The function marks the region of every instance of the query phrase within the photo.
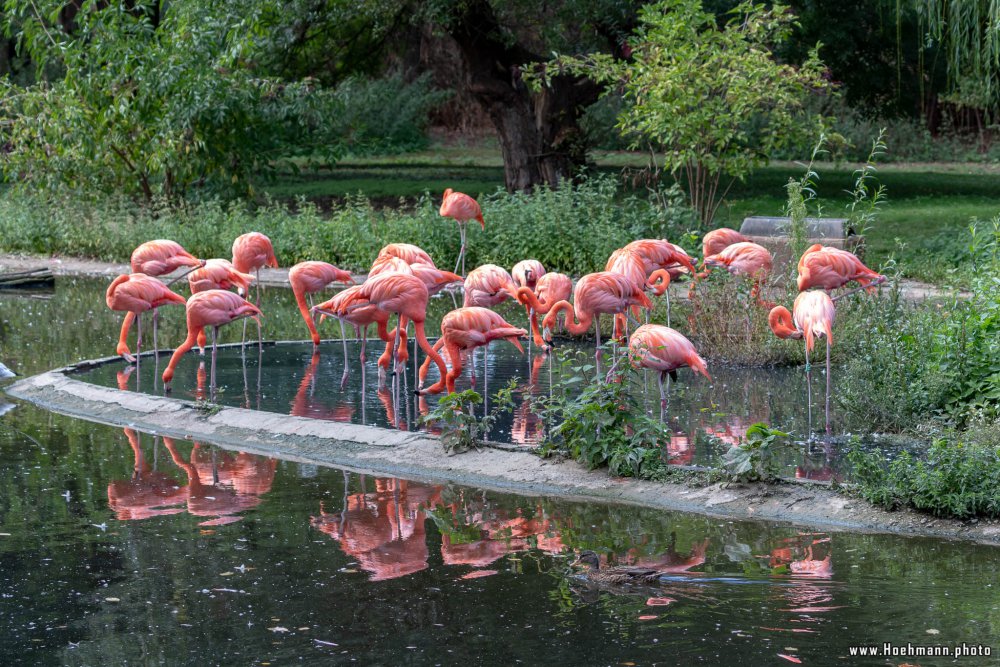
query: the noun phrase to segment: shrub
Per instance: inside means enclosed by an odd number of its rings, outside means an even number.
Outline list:
[[[722,457],[722,469],[731,481],[753,481],[772,482],[780,478],[780,465],[778,459],[778,449],[790,446],[787,438],[789,434],[769,427],[764,423],[758,422],[747,428],[746,441],[732,446]]]
[[[420,418],[421,425],[438,424],[441,429],[441,441],[446,451],[450,454],[463,452],[478,445],[487,438],[491,429],[500,416],[511,411],[513,404],[513,394],[517,385],[516,380],[511,380],[507,386],[497,392],[493,398],[493,407],[487,415],[480,417],[476,415],[475,408],[483,402],[483,398],[476,390],[469,389],[459,393],[451,393],[441,398],[432,410]]]
[[[1000,517],[1000,447],[973,444],[950,443],[940,438],[934,442],[923,460],[904,452],[888,463],[882,451],[865,452],[856,443],[849,453],[849,459],[853,466],[856,492],[871,503],[889,509],[909,507],[939,516],[963,519],[973,517]]]
[[[638,371],[630,365],[626,354],[621,354],[605,377],[588,360],[589,355],[579,351],[566,353],[557,351],[559,373],[548,396],[532,396],[531,410],[542,418],[548,426],[540,451],[544,456],[560,451],[592,469],[607,466],[612,475],[650,479],[662,477],[666,468],[662,443],[670,437],[663,423],[647,415],[637,396],[630,389],[633,381],[637,381]]]
[[[83,198],[75,194],[11,193],[0,199],[0,248],[7,251],[86,256],[104,260],[125,261],[140,241],[169,237],[200,257],[229,257],[233,238],[252,229],[271,236],[280,262],[285,267],[307,259],[325,260],[351,270],[367,270],[380,248],[390,242],[418,243],[445,269],[458,253],[458,237],[454,222],[439,217],[437,195],[425,194],[411,209],[376,209],[366,197],[352,196],[323,215],[314,204],[300,199],[293,205],[270,201],[256,207],[246,203],[213,200],[175,205],[156,199],[148,206],[138,206],[128,198]],[[664,207],[634,196],[622,197],[613,178],[605,176],[584,179],[575,186],[554,190],[540,188],[532,194],[497,192],[480,199],[487,222],[486,232],[469,231],[469,264],[474,265],[490,262],[509,267],[523,258],[535,257],[548,268],[577,275],[602,269],[612,250],[634,239],[649,236],[679,239],[694,221],[688,210],[668,197]]]

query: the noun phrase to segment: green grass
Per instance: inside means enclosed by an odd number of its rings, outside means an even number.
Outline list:
[[[972,218],[988,219],[1000,212],[1000,167],[980,164],[890,164],[880,168],[878,176],[887,189],[888,202],[876,227],[869,233],[867,262],[878,266],[892,255],[901,263],[906,277],[931,282],[964,286],[968,278],[956,269],[967,259],[968,225]],[[362,193],[379,205],[397,206],[401,201],[410,202],[426,191],[435,196],[448,187],[478,196],[503,188],[503,162],[495,143],[486,141],[471,145],[438,145],[431,150],[395,156],[345,160],[331,167],[311,168],[301,162],[299,172],[288,168],[264,191],[279,199],[307,197],[324,207],[351,194]],[[733,185],[716,218],[716,224],[738,228],[746,215],[781,215],[785,204],[785,183],[802,175],[802,166],[785,162],[759,168],[749,179]],[[818,164],[821,213],[829,217],[842,217],[857,164]],[[617,175],[626,167],[642,167],[648,158],[645,154],[621,152],[595,152],[593,156],[599,172]]]

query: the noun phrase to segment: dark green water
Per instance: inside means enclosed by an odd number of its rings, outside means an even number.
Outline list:
[[[850,658],[853,644],[987,644],[1000,651],[999,563],[995,548],[936,540],[847,534],[806,534],[794,528],[631,508],[517,497],[472,489],[360,476],[109,428],[0,400],[0,659],[3,664],[375,664],[788,665],[788,656],[808,665],[997,664],[996,658]],[[119,319],[105,311],[100,283],[63,281],[49,300],[0,297],[0,359],[25,374],[112,352]],[[758,376],[678,383],[667,418],[678,424],[732,424],[733,415],[779,423],[800,413],[777,391],[797,377],[770,377],[764,393]],[[241,360],[224,357],[224,398],[291,413],[313,360],[307,347],[267,347],[258,388],[251,353],[245,396]],[[600,586],[580,576],[568,563],[580,549],[593,549],[608,563],[653,563],[668,573],[658,584],[627,587]],[[302,404],[314,414],[339,410],[340,347],[325,345]],[[269,309],[268,338],[300,337],[301,322],[281,290],[267,292],[286,305]],[[175,383],[175,395],[189,397],[197,388],[197,357],[190,355]],[[365,403],[355,389],[353,410],[388,419],[380,399]],[[173,343],[180,334],[180,312],[165,316],[164,339]],[[493,346],[490,367],[503,368],[504,346]],[[518,358],[517,372],[531,374],[526,359]]]
[[[364,664],[787,664],[781,653],[814,665],[841,664],[853,643],[991,643],[1000,629],[995,549],[933,540],[841,534],[805,534],[795,529],[638,509],[577,504],[357,475],[134,434],[135,450],[123,430],[99,426],[20,406],[0,418],[0,617],[3,664],[262,664],[357,662]],[[660,585],[623,587],[592,585],[568,567],[568,552],[591,548],[614,563],[653,561],[669,573]],[[670,598],[664,606],[650,606],[649,598]],[[878,659],[845,664],[899,664]],[[945,660],[919,660],[920,665],[952,664]],[[960,664],[990,664],[969,657]]]

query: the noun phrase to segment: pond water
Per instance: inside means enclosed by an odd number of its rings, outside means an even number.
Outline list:
[[[857,644],[990,644],[1000,633],[1000,599],[994,590],[1000,571],[995,549],[931,539],[812,533],[768,524],[734,522],[661,511],[565,502],[352,474],[91,424],[20,405],[0,418],[0,656],[5,664],[412,664],[727,664],[750,665],[815,664],[954,664],[949,658],[851,660],[848,647]],[[666,573],[660,582],[617,587],[585,578],[571,564],[574,550],[593,549],[605,564],[654,564]],[[990,664],[991,658],[965,658],[960,664]]]
[[[670,512],[512,496],[475,489],[359,475],[102,426],[0,398],[0,654],[1,664],[478,664],[808,664],[955,665],[953,658],[851,658],[851,645],[991,644],[1000,651],[1000,599],[994,590],[1000,569],[994,548],[930,539],[878,535],[816,534],[773,524],[728,521]],[[340,344],[325,344],[316,359],[307,344],[248,349],[246,368],[236,349],[220,357],[220,401],[262,409],[412,428],[422,402],[384,403],[373,367],[353,369],[343,390]],[[702,435],[733,436],[757,419],[807,432],[801,371],[713,368],[715,383],[681,374],[664,417],[677,434],[666,450],[681,462],[704,462],[720,445]],[[111,352],[121,318],[103,307],[104,280],[60,280],[54,293],[25,297],[0,295],[0,359],[23,376]],[[616,586],[586,578],[571,564],[577,551],[590,549],[607,565],[652,564],[667,573],[654,583]],[[490,351],[490,383],[517,374],[538,391],[547,390],[548,363],[495,344]],[[301,338],[302,324],[285,290],[268,290],[267,338]],[[787,465],[819,477],[837,474],[836,452],[821,446]],[[175,382],[174,396],[197,397],[199,359],[189,354]],[[164,311],[161,341],[174,343],[183,335],[180,311]],[[496,434],[529,442],[538,425],[520,424],[516,413]],[[90,380],[117,384],[124,364],[95,369]],[[659,410],[654,378],[647,378],[650,411]],[[157,392],[148,363],[139,389]],[[447,297],[434,301],[435,318],[452,307]],[[995,657],[962,659],[960,664],[996,664]],[[133,390],[139,376],[121,378]]]
[[[844,429],[851,425],[847,415],[832,413],[835,438],[808,437],[823,433],[825,376],[818,364],[812,378],[813,411],[808,410],[806,377],[801,367],[735,367],[711,364],[713,383],[682,368],[678,382],[671,384],[669,408],[661,412],[656,373],[643,373],[644,387],[637,387],[650,414],[666,421],[672,436],[663,446],[668,461],[681,464],[710,464],[758,420],[791,432],[802,442],[797,452],[784,453],[784,475],[826,480],[844,477]],[[358,343],[350,342],[346,365],[340,341],[324,342],[316,356],[310,344],[220,349],[217,366],[218,391],[213,399],[222,404],[341,421],[415,430],[420,416],[435,406],[438,397],[414,398],[414,371],[411,365],[395,392],[390,383],[380,390],[375,360],[384,345],[373,338],[367,348],[367,365],[360,366]],[[85,359],[112,355],[122,316],[104,307],[105,279],[59,279],[56,291],[27,298],[0,294],[0,358],[19,374],[32,374]],[[529,348],[523,355],[504,341],[490,345],[488,366],[483,369],[484,350],[476,351],[476,368],[469,362],[457,389],[473,387],[494,392],[515,377],[519,385],[512,414],[502,416],[490,436],[494,440],[534,445],[542,436],[544,425],[526,408],[524,397],[548,391],[550,377],[559,376],[550,357]],[[130,372],[124,362],[116,362],[77,376],[99,384],[163,394],[158,378],[169,358],[145,357],[139,372]],[[266,339],[302,339],[307,333],[288,289],[267,289],[264,297]],[[207,376],[200,364],[205,360],[192,351],[181,361],[171,394],[182,399],[207,398]],[[160,342],[165,347],[174,345],[185,336],[182,308],[161,309]],[[431,300],[426,328],[430,335],[439,330],[440,318],[455,306],[451,295],[441,294]],[[523,310],[507,302],[497,309],[510,321],[524,326]],[[222,328],[220,343],[239,342],[241,325]],[[323,336],[340,337],[339,325],[326,323]],[[583,349],[584,342],[564,342],[561,347]],[[432,368],[429,378],[435,380],[438,372]]]

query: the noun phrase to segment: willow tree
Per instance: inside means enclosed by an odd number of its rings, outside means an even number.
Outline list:
[[[810,95],[828,86],[816,45],[801,66],[776,61],[773,47],[789,37],[795,18],[780,4],[770,8],[745,2],[733,10],[731,20],[720,27],[714,14],[704,11],[699,0],[664,0],[641,11],[639,28],[629,42],[631,58],[622,62],[603,54],[557,57],[539,77],[538,84],[543,87],[559,76],[582,73],[613,90],[621,90],[625,101],[617,126],[631,140],[633,148],[650,150],[655,170],[670,172],[686,189],[691,205],[705,224],[710,223],[733,181],[747,176],[779,149],[806,144],[817,127],[804,108]]]
[[[950,93],[946,99],[958,105],[984,110],[994,121],[1000,98],[1000,3],[995,0],[915,0],[918,11],[926,27],[928,37],[938,44],[947,62]]]

